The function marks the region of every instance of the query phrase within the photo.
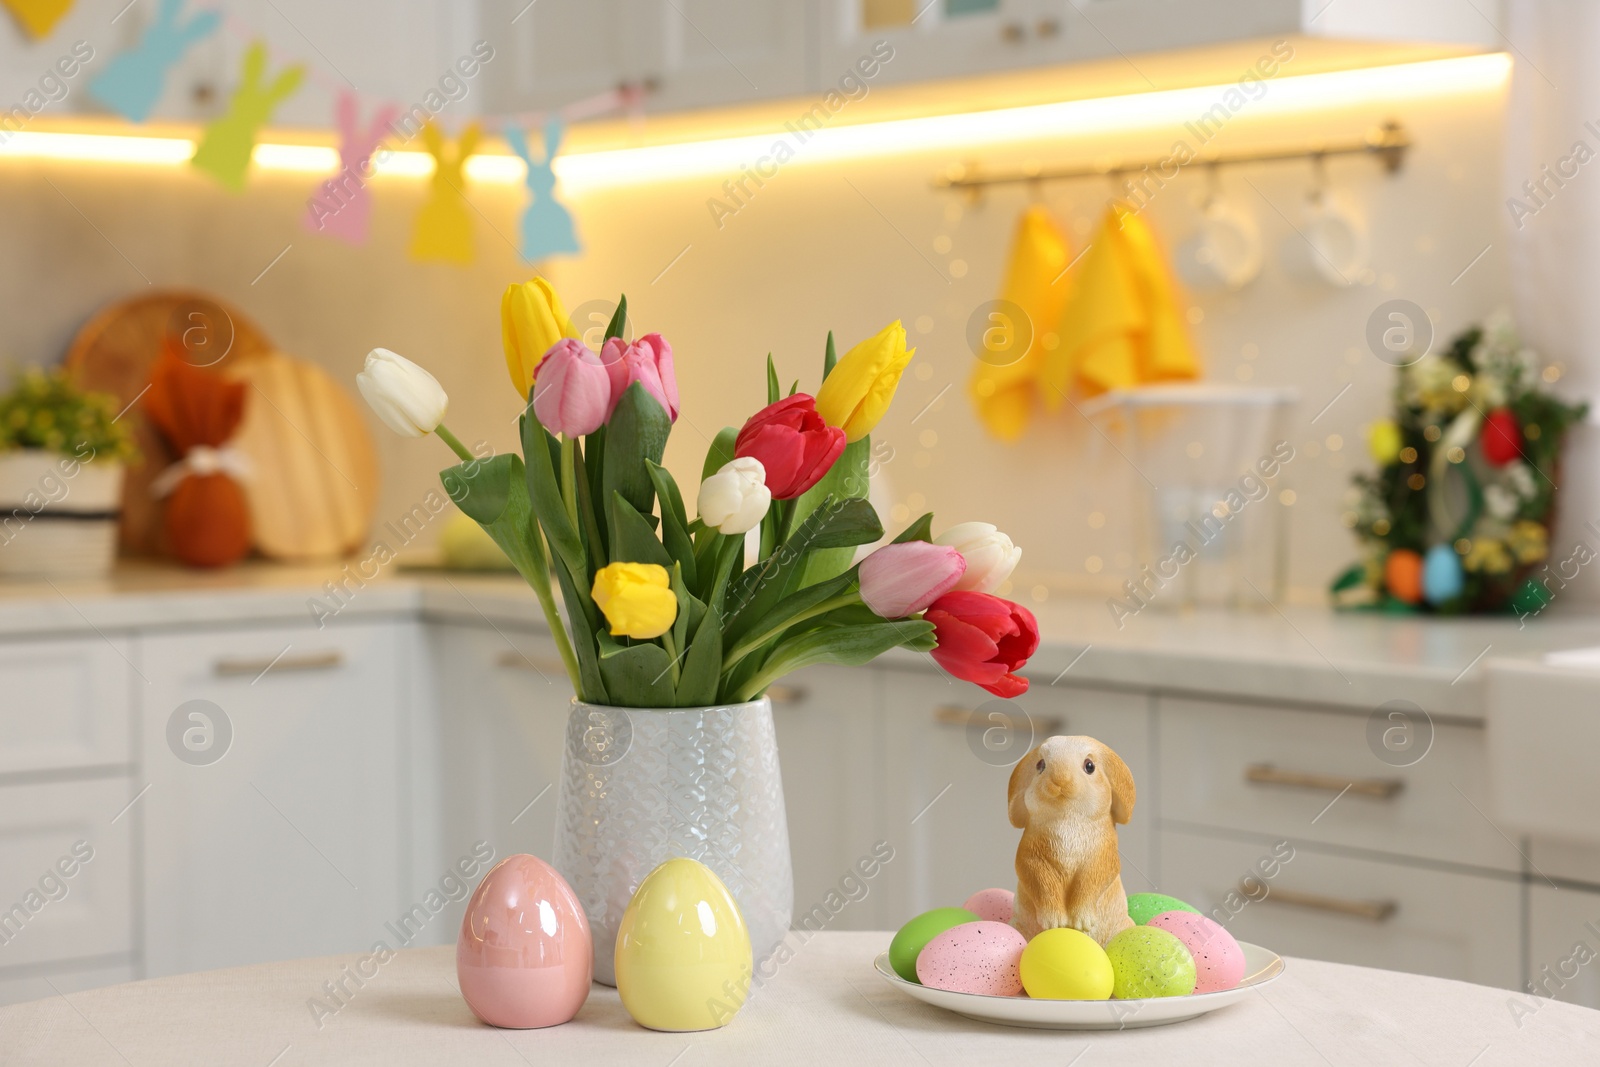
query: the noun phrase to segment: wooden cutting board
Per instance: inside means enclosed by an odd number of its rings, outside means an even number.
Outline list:
[[[165,556],[161,503],[150,496],[149,483],[177,458],[135,402],[149,385],[152,367],[168,337],[182,344],[192,363],[225,373],[271,354],[273,346],[260,329],[236,309],[199,291],[172,290],[153,293],[106,306],[82,327],[69,348],[65,363],[70,378],[84,388],[115,395],[119,409],[126,408],[121,420],[129,423],[141,458],[127,467],[119,537],[123,556]]]
[[[228,377],[248,383],[244,420],[233,443],[253,461],[253,475],[244,483],[251,510],[255,545],[262,554],[276,559],[297,561],[339,558],[363,546],[372,524],[379,491],[379,470],[375,449],[362,412],[351,393],[318,366],[281,353],[269,353],[258,359],[241,362],[226,370]]]

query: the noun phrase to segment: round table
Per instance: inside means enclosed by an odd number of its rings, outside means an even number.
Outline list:
[[[299,1064],[396,1065],[642,1064],[651,1067],[697,1067],[708,1064],[802,1064],[812,1067],[895,1064],[972,1065],[1249,1064],[1437,1064],[1453,1067],[1594,1062],[1600,1057],[1600,1012],[1468,983],[1294,958],[1281,978],[1232,1007],[1187,1023],[1123,1032],[1062,1032],[1015,1029],[975,1022],[911,1000],[881,981],[871,964],[892,936],[887,933],[791,933],[793,957],[756,991],[742,1012],[724,1029],[694,1034],[655,1033],[632,1024],[613,989],[596,986],[574,1022],[544,1030],[500,1031],[476,1021],[456,990],[453,946],[401,951],[360,986],[344,976],[360,955],[289,961],[125,984],[0,1009],[0,1064],[294,1067]],[[337,1014],[311,1007],[342,979],[349,993]]]

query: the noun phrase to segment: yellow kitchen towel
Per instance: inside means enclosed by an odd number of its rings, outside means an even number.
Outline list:
[[[1009,443],[1021,436],[1031,418],[1038,378],[1047,349],[1056,343],[1056,330],[1070,287],[1065,272],[1070,261],[1068,243],[1048,211],[1038,203],[1027,209],[1019,219],[999,300],[989,309],[968,390],[981,421],[993,435]]]
[[[1048,409],[1057,409],[1075,385],[1087,395],[1154,382],[1198,378],[1201,367],[1182,316],[1177,292],[1152,233],[1141,217],[1124,203],[1109,207],[1099,230],[1076,272],[1073,289],[1058,326],[1059,345],[1046,355],[1040,378],[1040,392]]]

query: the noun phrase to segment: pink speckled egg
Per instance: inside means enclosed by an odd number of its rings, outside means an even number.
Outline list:
[[[1231,989],[1237,986],[1244,977],[1245,961],[1241,946],[1226,929],[1205,915],[1181,911],[1168,911],[1151,918],[1146,925],[1164,930],[1181,940],[1194,959],[1196,974],[1194,993],[1198,994]]]
[[[1010,923],[1014,914],[1015,896],[1013,891],[1002,888],[989,888],[974,893],[962,907],[978,915],[980,919],[1002,923]]]
[[[923,948],[916,961],[917,977],[923,985],[944,990],[996,996],[1015,996],[1021,994],[1020,959],[1027,942],[1021,933],[1006,923],[984,920],[955,926],[936,936]]]
[[[457,970],[461,993],[474,1013],[485,1022],[498,1027],[526,1029],[556,1025],[572,1020],[585,1001],[591,985],[594,947],[587,917],[573,890],[554,868],[532,855],[509,855],[486,874],[468,902],[457,944]]]

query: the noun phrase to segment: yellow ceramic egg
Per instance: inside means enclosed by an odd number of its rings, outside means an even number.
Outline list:
[[[641,883],[621,918],[614,955],[616,985],[625,1008],[639,1025],[655,1030],[681,1032],[714,1029],[729,1022],[748,996],[753,961],[750,937],[740,910],[722,881],[707,866],[688,858],[672,858],[659,865]]]

